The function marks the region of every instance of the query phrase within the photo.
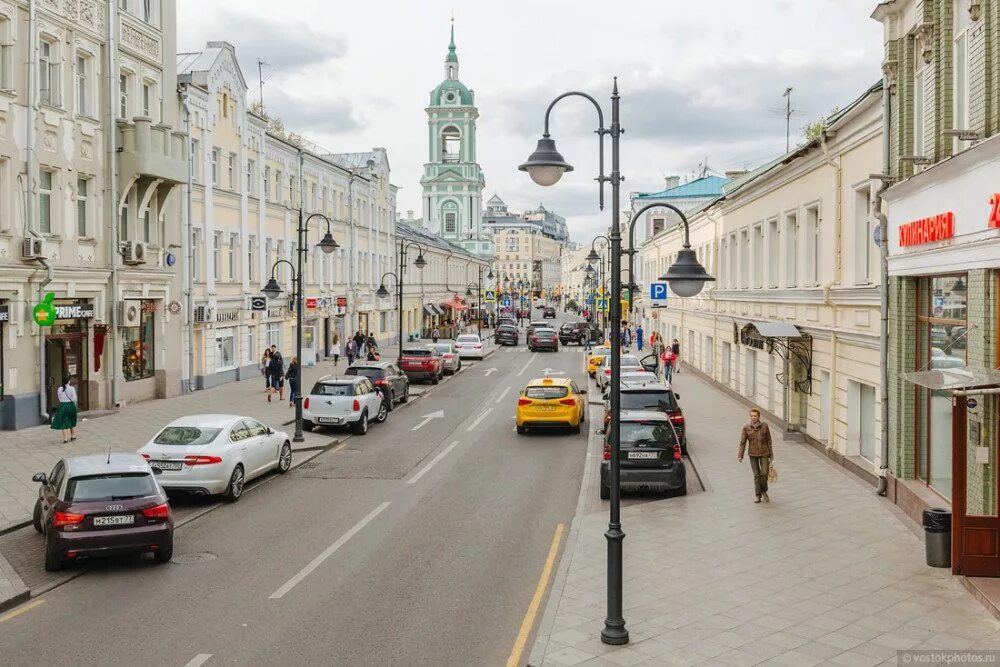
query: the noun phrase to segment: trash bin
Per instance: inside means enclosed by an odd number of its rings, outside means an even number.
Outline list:
[[[933,567],[951,567],[951,538],[952,516],[951,512],[943,508],[929,508],[923,511],[923,526],[925,530],[925,538],[926,564]]]

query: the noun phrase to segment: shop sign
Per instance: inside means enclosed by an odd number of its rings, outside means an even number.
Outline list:
[[[275,307],[267,309],[267,317],[272,318],[281,318],[285,316],[285,309],[281,307]]]
[[[240,318],[240,309],[227,309],[225,310],[219,310],[216,314],[216,322],[220,323],[231,322],[238,322]]]
[[[954,213],[950,211],[912,221],[901,225],[899,229],[899,246],[905,247],[935,242],[954,237],[955,232]]]
[[[995,193],[991,195],[989,202],[990,214],[988,221],[988,228],[1000,228],[1000,193]]]
[[[336,296],[336,308],[346,308],[347,304],[347,296]]]
[[[9,305],[5,304],[0,305],[0,322],[6,322],[10,321]]]
[[[765,350],[765,339],[761,337],[756,328],[751,322],[744,326],[740,332],[740,343],[747,347],[758,350]]]
[[[308,309],[316,309],[318,306],[318,299],[314,297],[308,297],[304,299],[305,303],[305,307]]]
[[[266,310],[267,306],[267,298],[262,296],[251,296],[249,300],[250,306],[251,311],[261,311]]]

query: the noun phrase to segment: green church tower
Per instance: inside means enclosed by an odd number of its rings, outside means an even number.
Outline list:
[[[478,254],[493,257],[492,239],[483,236],[482,221],[482,192],[485,186],[485,177],[476,159],[476,121],[479,115],[475,103],[474,93],[459,80],[459,65],[454,37],[454,21],[452,20],[451,39],[444,65],[445,78],[430,94],[430,104],[425,110],[428,117],[428,158],[421,181],[423,193],[423,224],[428,231]]]

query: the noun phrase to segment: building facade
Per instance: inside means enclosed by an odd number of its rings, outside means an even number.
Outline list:
[[[175,251],[183,242],[180,224],[181,185],[186,179],[187,155],[175,90],[175,3],[171,0],[137,3],[71,2],[25,3],[2,0],[0,4],[0,429],[17,429],[46,421],[62,378],[77,377],[80,410],[102,410],[149,398],[172,396],[180,392],[181,293]],[[39,327],[33,322],[32,307],[51,291],[59,318],[52,327]]]
[[[505,278],[513,285],[522,283],[521,294],[553,298],[561,296],[561,250],[568,241],[568,232],[564,218],[547,209],[542,205],[521,214],[513,213],[499,195],[494,194],[487,203],[483,216],[487,235],[492,239],[494,251],[494,268],[502,282]]]
[[[994,2],[971,0],[896,0],[879,3],[872,17],[884,24],[888,143],[884,170],[888,187],[882,195],[887,232],[889,287],[889,370],[890,420],[889,493],[915,519],[929,505],[950,504],[954,515],[952,572],[973,575],[1000,576],[998,499],[998,405],[993,390],[1000,384],[997,323],[1000,282],[1000,116],[1000,7]]]
[[[825,450],[873,481],[881,463],[879,429],[880,400],[878,250],[872,239],[875,217],[872,206],[877,187],[871,179],[881,163],[881,85],[875,85],[844,111],[830,118],[824,134],[783,157],[726,185],[722,196],[690,212],[690,240],[700,262],[717,279],[696,297],[683,299],[671,294],[656,306],[646,300],[638,311],[646,329],[681,344],[681,360],[779,420],[786,430]],[[684,243],[681,229],[667,226],[642,247],[641,258],[646,275],[664,275]]]
[[[450,242],[483,256],[492,256],[493,250],[490,239],[483,235],[482,220],[482,191],[485,186],[485,177],[476,157],[477,151],[476,130],[479,113],[475,103],[475,94],[459,80],[459,65],[454,38],[454,25],[452,25],[449,49],[444,64],[445,79],[430,93],[430,105],[425,109],[428,119],[428,158],[421,181],[423,193],[423,226],[432,233]]]

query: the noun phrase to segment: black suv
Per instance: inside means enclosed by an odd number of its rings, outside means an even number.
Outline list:
[[[517,346],[519,342],[519,333],[518,328],[514,325],[502,324],[495,330],[494,338],[497,345],[510,345]]]
[[[596,341],[600,339],[600,334],[595,325],[585,322],[569,322],[562,324],[558,332],[560,343],[564,345],[573,342],[579,345],[584,345],[589,335],[591,341]]]
[[[543,318],[556,318],[556,311],[554,307],[550,306],[543,307]]]
[[[390,410],[398,403],[407,403],[409,396],[409,379],[394,362],[384,361],[357,362],[345,370],[345,375],[352,376],[364,376],[370,379],[384,396]]]
[[[686,469],[676,430],[667,414],[658,411],[642,410],[622,410],[620,414],[620,487],[622,491],[661,492],[671,495],[686,495]],[[600,497],[605,500],[610,498],[610,434],[605,434],[604,459],[601,463]]]
[[[674,393],[668,384],[660,382],[647,383],[625,384],[620,389],[620,410],[650,410],[665,413],[676,431],[679,438],[683,454],[687,456],[687,444],[685,430],[686,425],[683,413],[678,403],[680,397]],[[606,398],[605,403],[604,428],[608,429],[610,418],[610,401]]]

